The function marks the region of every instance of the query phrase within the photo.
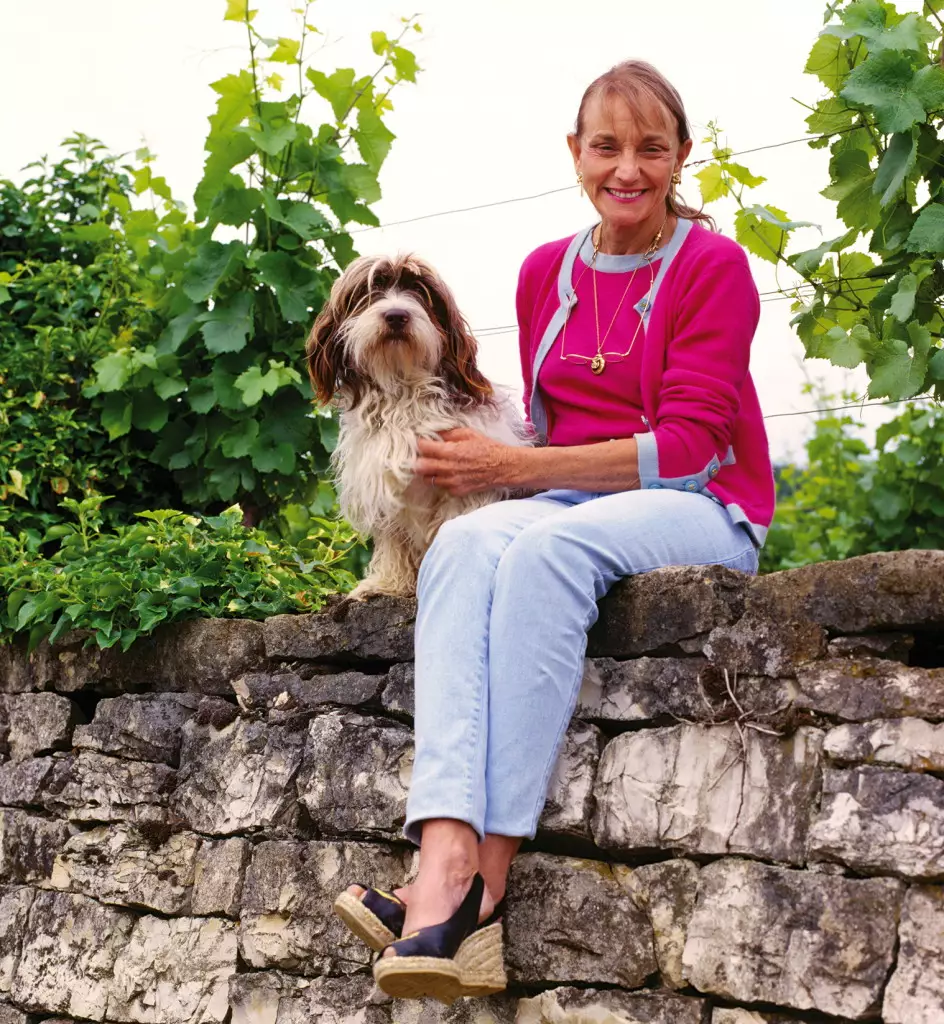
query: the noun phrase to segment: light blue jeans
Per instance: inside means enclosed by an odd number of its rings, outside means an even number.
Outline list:
[[[478,833],[533,838],[553,768],[581,685],[587,631],[598,617],[597,602],[619,578],[667,566],[719,564],[750,573],[757,571],[758,553],[746,530],[732,522],[722,505],[703,495],[668,489],[645,489],[612,494],[553,489],[530,498],[494,503],[444,523],[425,557],[419,573],[415,650],[415,758],[404,832],[418,844],[423,820],[435,818],[456,819],[470,824]]]

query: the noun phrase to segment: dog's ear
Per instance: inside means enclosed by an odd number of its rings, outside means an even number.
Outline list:
[[[340,392],[355,405],[360,393],[358,372],[347,362],[341,328],[356,308],[365,290],[369,293],[370,258],[361,258],[353,262],[333,284],[329,298],[315,319],[306,343],[307,369],[319,404],[328,404]]]
[[[441,373],[450,389],[478,404],[487,400],[494,392],[488,380],[479,370],[476,363],[477,343],[468,324],[459,309],[451,290],[433,269],[421,261],[416,260],[422,272],[420,277],[430,294],[434,313],[444,335],[444,342],[441,363]]]

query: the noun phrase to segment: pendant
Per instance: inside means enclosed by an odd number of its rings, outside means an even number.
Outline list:
[[[597,353],[590,362],[590,370],[596,375],[601,375],[605,368],[605,360],[601,353]]]

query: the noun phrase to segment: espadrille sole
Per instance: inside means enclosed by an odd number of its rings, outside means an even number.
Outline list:
[[[420,956],[394,956],[377,959],[373,969],[374,977],[379,987],[392,998],[415,999],[430,997],[449,1005],[463,994],[462,974],[457,963],[450,959]]]
[[[335,900],[333,906],[334,913],[339,917],[352,933],[368,945],[372,950],[379,952],[398,938],[355,896],[347,892],[342,892]]]
[[[502,923],[498,922],[475,932],[464,940],[456,954],[455,961],[460,970],[462,986],[461,996],[472,997],[481,997],[502,992],[507,986],[507,978],[504,971],[502,937]]]

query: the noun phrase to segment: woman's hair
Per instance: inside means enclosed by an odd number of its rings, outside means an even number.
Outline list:
[[[691,138],[691,130],[680,95],[667,79],[654,67],[646,62],[638,60],[629,60],[616,65],[590,84],[582,97],[575,126],[575,135],[579,140],[584,128],[584,114],[587,103],[593,96],[600,94],[606,97],[619,97],[633,109],[638,110],[648,102],[654,102],[668,111],[675,119],[679,144],[683,144]],[[666,201],[670,212],[685,219],[701,221],[712,230],[718,230],[711,216],[682,202],[670,191]]]

